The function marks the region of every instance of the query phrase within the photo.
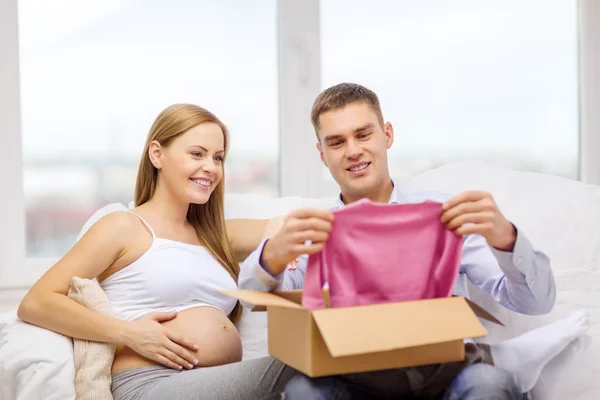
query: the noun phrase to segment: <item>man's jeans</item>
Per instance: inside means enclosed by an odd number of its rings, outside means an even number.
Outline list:
[[[478,362],[458,368],[455,363],[446,364],[439,366],[430,366],[347,375],[316,378],[310,378],[302,374],[297,375],[285,386],[285,400],[309,399],[320,400],[413,399],[474,400],[502,400],[523,399],[523,396],[510,374],[489,364]]]
[[[521,399],[525,398],[516,384],[511,374],[501,369],[488,364],[474,364],[461,371],[459,374],[452,382],[444,394],[443,400],[504,400]]]

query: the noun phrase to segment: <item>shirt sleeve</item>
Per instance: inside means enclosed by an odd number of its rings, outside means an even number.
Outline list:
[[[548,314],[553,308],[556,297],[556,287],[549,257],[539,250],[535,249],[524,233],[516,227],[517,233],[517,238],[512,252],[502,251],[491,247],[482,235],[468,235],[463,238],[463,253],[461,263],[461,270],[471,282],[482,290],[490,294],[499,304],[516,312],[531,315]],[[443,202],[451,198],[447,192],[436,195],[434,200]]]
[[[481,235],[469,235],[464,238],[461,270],[471,282],[484,291],[492,295],[498,303],[514,311],[525,314],[534,315],[549,313],[554,306],[556,295],[556,288],[549,258],[542,252],[533,248],[532,244],[524,234],[517,228],[517,238],[512,252],[502,251],[491,247]]]
[[[301,256],[295,270],[286,269],[278,275],[271,275],[260,263],[261,258],[264,247],[268,239],[264,239],[254,252],[250,254],[242,264],[238,281],[238,285],[239,289],[264,291],[266,292],[279,291],[286,291],[300,289],[303,287],[305,273],[308,261],[308,256]]]

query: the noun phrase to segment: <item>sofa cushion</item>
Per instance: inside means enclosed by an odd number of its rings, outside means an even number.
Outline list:
[[[33,399],[56,400],[75,400],[73,346],[71,339],[57,333],[29,324],[17,319],[15,312],[2,317],[3,324],[0,328],[0,376],[2,384],[0,386],[0,398],[10,400],[29,400]]]

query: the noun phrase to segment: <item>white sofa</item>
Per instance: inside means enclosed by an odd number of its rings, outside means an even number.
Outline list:
[[[474,162],[462,162],[453,164],[410,178],[396,180],[397,184],[422,189],[439,189],[452,193],[470,189],[479,189],[491,192],[505,215],[525,232],[532,242],[551,257],[558,288],[557,302],[554,311],[547,316],[527,317],[513,313],[498,306],[486,295],[471,287],[472,296],[506,323],[506,329],[489,326],[490,334],[485,340],[492,342],[513,336],[583,308],[589,310],[592,345],[579,359],[577,367],[565,371],[565,378],[556,394],[555,399],[593,400],[600,397],[600,324],[600,275],[598,263],[600,258],[600,187],[588,185],[552,176],[501,169]],[[0,314],[0,400],[59,399],[74,399],[71,341],[62,336],[18,322],[14,313]],[[319,199],[285,198],[272,199],[251,195],[228,195],[226,201],[226,218],[265,218],[286,213],[292,209],[306,205],[328,207],[333,204],[334,198]],[[252,358],[266,355],[266,314],[245,312],[239,325],[244,345],[244,358]],[[90,219],[90,223],[106,212],[120,208],[114,206],[100,211]]]

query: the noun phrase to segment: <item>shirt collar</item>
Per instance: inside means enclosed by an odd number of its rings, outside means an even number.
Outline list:
[[[401,203],[402,197],[399,186],[395,184],[393,180],[392,179],[393,188],[388,204],[392,204]],[[342,197],[341,192],[336,198],[334,209],[338,209],[344,207],[345,205],[342,200]]]

